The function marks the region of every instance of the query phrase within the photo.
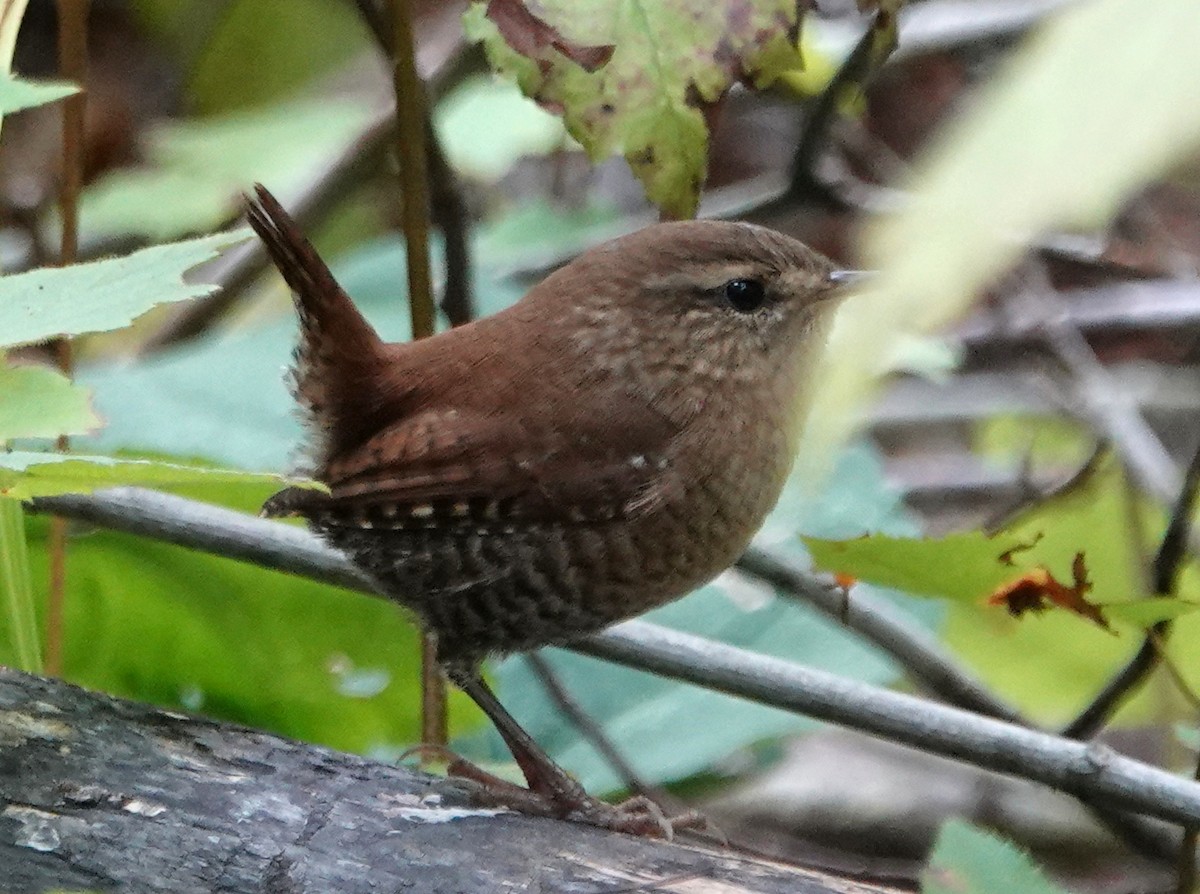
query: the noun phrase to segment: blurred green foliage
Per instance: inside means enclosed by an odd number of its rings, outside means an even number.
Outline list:
[[[208,713],[340,748],[393,757],[417,736],[416,631],[399,610],[386,602],[128,536],[74,526],[69,557],[66,656],[69,679],[127,696]],[[136,0],[135,11],[183,72],[185,117],[158,125],[144,137],[142,163],[98,181],[84,197],[84,233],[159,238],[213,229],[237,214],[238,194],[257,178],[290,197],[355,136],[370,118],[368,104],[313,85],[374,48],[345,0],[240,0],[218,3]],[[251,291],[242,318],[180,346],[126,364],[99,351],[77,377],[91,388],[105,427],[78,448],[276,472],[289,468],[303,437],[282,379],[296,336],[282,285],[273,277]],[[516,301],[528,282],[505,274],[543,267],[626,226],[606,197],[499,196],[485,190],[523,157],[561,147],[563,127],[505,87],[475,79],[434,112],[451,160],[486,198],[473,244],[476,309],[489,314]],[[555,650],[547,654],[567,685],[652,782],[677,781],[718,769],[729,756],[811,726],[796,717]],[[1017,621],[974,600],[941,602],[874,588],[926,629],[939,634],[999,692],[1043,720],[1058,720],[1075,712],[1136,646],[1136,635],[1117,637],[1059,611]],[[979,537],[897,550],[898,539],[919,534],[869,447],[858,445],[838,454],[835,471],[815,495],[792,483],[760,536],[778,550],[804,553],[799,535],[829,539],[887,535],[858,544],[870,561],[908,575],[875,579],[919,592],[966,584],[987,590],[971,561],[996,555]],[[654,620],[878,684],[895,683],[900,670],[838,626],[733,572],[653,616]],[[1074,552],[1086,551],[1098,601],[1124,600],[1143,593],[1145,560],[1163,523],[1160,509],[1131,505],[1124,480],[1109,467],[1090,483],[1010,525],[1012,540],[1037,543],[1020,561],[1044,564],[1065,578]],[[346,197],[316,238],[341,281],[386,338],[408,338],[402,244],[383,227],[395,201],[390,175],[370,185],[374,201],[364,214],[362,190]],[[504,700],[551,752],[598,792],[620,788],[615,775],[561,716],[519,657],[492,669]],[[993,866],[1027,872],[1002,845],[954,824],[943,834],[927,891],[941,891],[939,879],[992,879]],[[253,513],[272,487],[257,478],[183,488],[184,492]],[[145,299],[120,278],[90,286],[43,335],[76,330],[96,298]],[[506,758],[473,709],[454,696],[454,728],[466,749],[480,758]],[[0,615],[0,661],[28,661],[31,621],[12,608]],[[1195,650],[1200,618],[1180,618],[1169,648],[1187,680],[1200,680]],[[666,172],[674,208],[686,205],[703,145],[683,145],[684,166]],[[980,436],[987,453],[1003,453],[1030,428],[1028,420],[998,421]],[[33,550],[33,603],[45,594],[45,521],[30,518],[26,524]],[[1144,691],[1122,713],[1122,720],[1173,719],[1175,712],[1155,691]],[[1044,426],[1056,460],[1077,456],[1078,432]],[[875,374],[882,354],[859,342],[842,358]],[[8,558],[24,547],[11,511],[0,539]],[[953,181],[955,202],[969,194],[974,175]],[[955,232],[927,250],[963,250]],[[1180,592],[1196,594],[1195,567],[1188,566]],[[1037,204],[1038,186],[1014,194],[1018,203]],[[678,110],[694,137],[704,133],[689,110]],[[1155,97],[1155,107],[1184,106],[1173,93]],[[147,256],[132,255],[134,274],[147,273]],[[56,292],[75,272],[51,271]],[[0,434],[51,435],[51,431],[5,428]],[[646,106],[641,129],[662,110]],[[1107,61],[1103,39],[1091,50]]]
[[[951,820],[943,826],[922,877],[921,894],[1008,894],[1013,891],[1025,894],[1066,894],[1065,890],[1050,882],[1026,853],[1003,839],[958,820]]]

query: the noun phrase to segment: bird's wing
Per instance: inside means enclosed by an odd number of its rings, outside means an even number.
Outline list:
[[[286,489],[265,504],[264,515],[298,514],[320,518],[323,523],[367,527],[409,527],[554,522],[571,524],[601,522],[647,511],[677,486],[667,451],[673,433],[671,424],[651,409],[628,400],[615,414],[611,406],[599,416],[547,413],[558,425],[495,410],[429,409],[389,427],[354,450],[330,463],[327,469],[328,494],[306,489]]]

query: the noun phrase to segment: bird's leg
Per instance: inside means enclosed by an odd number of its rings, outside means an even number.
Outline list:
[[[459,683],[462,689],[490,719],[503,739],[525,778],[530,791],[545,798],[553,804],[562,807],[564,817],[578,804],[590,800],[583,787],[552,759],[520,725],[504,707],[484,680],[477,674]]]
[[[667,818],[656,804],[644,798],[635,798],[624,804],[615,806],[594,798],[544,751],[503,706],[489,687],[477,673],[456,675],[455,682],[488,716],[505,742],[525,777],[528,787],[520,797],[512,798],[511,784],[498,779],[499,786],[492,785],[486,772],[472,766],[451,765],[450,772],[481,782],[487,792],[503,805],[527,812],[542,813],[560,818],[578,820],[601,827],[635,834],[671,838],[675,829],[696,826],[696,817],[689,814],[677,821]],[[540,800],[543,809],[530,810],[529,794]]]

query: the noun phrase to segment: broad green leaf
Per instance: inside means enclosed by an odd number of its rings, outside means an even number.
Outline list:
[[[892,538],[880,534],[842,542],[809,538],[804,539],[818,567],[909,592],[969,602],[982,602],[998,587],[1029,571],[1043,566],[1062,582],[1072,580],[1071,567],[1076,553],[1083,553],[1093,587],[1091,601],[1108,604],[1120,603],[1142,593],[1140,549],[1127,528],[1128,509],[1122,472],[1111,456],[1105,458],[1071,488],[1025,510],[992,536],[976,531],[936,538]]]
[[[1188,565],[1173,599],[1145,599],[1144,548],[1129,521],[1135,511],[1120,465],[1107,456],[1076,486],[1017,516],[990,540],[979,534],[961,535],[932,542],[880,540],[881,557],[870,556],[872,537],[844,544],[860,565],[841,562],[842,553],[832,543],[812,542],[813,552],[825,564],[866,580],[901,582],[913,591],[939,595],[950,601],[945,639],[997,692],[1041,720],[1059,722],[1078,710],[1139,645],[1140,637],[1128,625],[1141,626],[1182,611],[1169,645],[1178,666],[1189,676],[1200,676],[1200,664],[1194,647],[1200,632],[1200,615],[1189,611],[1200,598],[1200,579]],[[1084,551],[1093,591],[1087,597],[1102,607],[1122,635],[1116,636],[1063,610],[1014,619],[1001,607],[984,604],[990,589],[1036,566],[1046,566],[1060,581],[1071,581],[1071,563],[1077,551]],[[1155,700],[1139,694],[1122,715],[1126,721],[1143,716]],[[1014,566],[1006,569],[995,557],[1017,543],[1033,545],[1012,555]],[[1148,537],[1154,537],[1163,523],[1161,513],[1144,522]]]
[[[937,839],[927,867],[922,874],[922,894],[1010,894],[1015,891],[1024,894],[1066,894],[1065,890],[1049,882],[1027,854],[1009,842],[957,819],[952,819],[943,826]]]
[[[276,101],[338,66],[348,63],[357,53],[378,52],[353,5],[339,0],[231,0],[221,4],[190,75],[187,90],[196,109],[209,114]],[[168,2],[171,18],[182,16],[179,2]],[[293,140],[311,140],[313,133],[294,133]],[[332,96],[325,101],[336,106],[343,98]]]
[[[0,623],[0,630],[7,630],[9,636],[0,638],[0,643],[8,642],[8,651],[12,656],[11,663],[18,668],[33,673],[40,673],[42,669],[40,638],[36,621],[23,511],[20,503],[16,500],[0,498]]]
[[[846,541],[805,538],[804,542],[818,568],[850,575],[859,580],[903,590],[909,593],[970,601],[983,599],[996,588],[1019,573],[1018,568],[1004,562],[1001,557],[1020,547],[1021,543],[1011,536],[989,537],[979,531],[936,538],[899,538],[877,534]]]
[[[0,347],[30,344],[61,335],[71,336],[123,327],[154,306],[208,294],[216,288],[206,283],[185,283],[181,277],[187,271],[216,256],[220,249],[247,238],[244,230],[143,249],[130,255],[63,268],[46,268],[0,278]]]
[[[1200,603],[1190,599],[1172,598],[1151,598],[1140,600],[1097,604],[1107,618],[1139,627],[1148,628],[1162,621],[1173,620],[1195,612],[1200,607]]]
[[[585,5],[567,0],[543,0],[534,4],[513,0],[502,4],[473,3],[464,20],[469,38],[483,42],[493,67],[516,79],[525,94],[562,115],[567,129],[595,161],[619,150],[642,182],[648,198],[672,217],[693,217],[706,173],[708,139],[704,112],[738,79],[762,86],[800,65],[798,6],[789,0],[736,0],[734,4],[689,0],[599,0]]]
[[[9,75],[0,75],[0,115],[7,115],[14,112],[52,102],[78,92],[78,87],[70,83],[26,81]]]
[[[36,438],[55,437],[62,434],[82,434],[100,427],[101,421],[92,408],[90,391],[75,385],[61,373],[43,366],[7,366],[0,362],[0,442],[16,438]]]
[[[460,173],[488,181],[499,180],[521,157],[543,155],[564,145],[566,134],[560,121],[524,96],[512,84],[479,78],[473,78],[458,86],[440,102],[435,111],[434,120],[446,154],[454,169]]]
[[[243,469],[283,469],[292,466],[305,436],[285,384],[285,369],[290,363],[297,336],[294,313],[288,310],[274,323],[255,329],[199,339],[131,366],[83,367],[77,378],[94,390],[96,405],[107,425],[86,448],[105,453],[128,450],[196,457]],[[374,240],[331,262],[335,275],[384,338],[403,341],[410,336],[402,241],[389,238]],[[517,300],[523,289],[482,266],[482,262],[474,269],[476,306],[482,312],[492,312]],[[180,417],[187,417],[188,425],[176,424]],[[282,280],[273,285],[283,292]]]
[[[14,451],[0,454],[0,497],[10,497],[22,500],[68,493],[85,493],[93,490],[124,485],[135,485],[167,490],[218,485],[238,485],[246,487],[261,487],[265,482],[281,486],[285,484],[307,484],[303,481],[293,482],[274,474],[254,473],[148,460],[119,459],[111,457]]]
[[[806,437],[805,462],[815,466],[858,420],[850,415],[860,412],[879,378],[894,367],[896,346],[904,336],[929,332],[960,316],[982,287],[1017,259],[1032,239],[1053,228],[1102,226],[1134,191],[1185,158],[1200,145],[1199,58],[1183,48],[1200,45],[1200,20],[1194,0],[1162,0],[1148,16],[1143,0],[1098,0],[1068,5],[1031,36],[1010,60],[933,142],[906,185],[909,198],[896,214],[877,220],[863,233],[862,264],[878,271],[864,289],[844,306],[832,337],[828,366]]]
[[[214,117],[162,123],[153,128],[144,140],[146,147],[144,163],[111,172],[83,192],[82,218],[90,234],[142,234],[154,240],[174,239],[191,233],[212,231],[240,213],[240,196],[253,181],[265,182],[281,196],[293,195],[312,179],[315,170],[352,142],[370,120],[372,112],[360,102],[318,100],[289,101]]]
[[[332,747],[390,758],[419,739],[419,642],[415,628],[393,603],[174,546],[108,531],[88,529],[71,539],[66,598],[64,674],[70,681],[126,697],[215,716]],[[264,486],[248,500],[246,488],[211,487],[216,499],[252,510],[271,490]],[[453,728],[460,731],[480,722],[456,692],[451,699]],[[43,549],[48,524],[40,517],[29,519],[31,549]],[[46,582],[44,563],[34,563],[34,592],[43,592]],[[12,660],[0,634],[0,664]]]

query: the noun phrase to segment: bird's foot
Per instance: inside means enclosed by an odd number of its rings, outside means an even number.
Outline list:
[[[606,829],[644,837],[661,838],[670,841],[678,831],[711,829],[707,819],[697,811],[689,811],[676,816],[667,816],[658,804],[645,796],[637,796],[615,805],[589,796],[579,783],[559,768],[555,767],[558,772],[539,773],[526,788],[499,777],[443,747],[422,745],[408,750],[402,757],[418,754],[445,761],[447,775],[475,783],[474,800],[482,806],[509,809],[522,814],[580,822]]]

